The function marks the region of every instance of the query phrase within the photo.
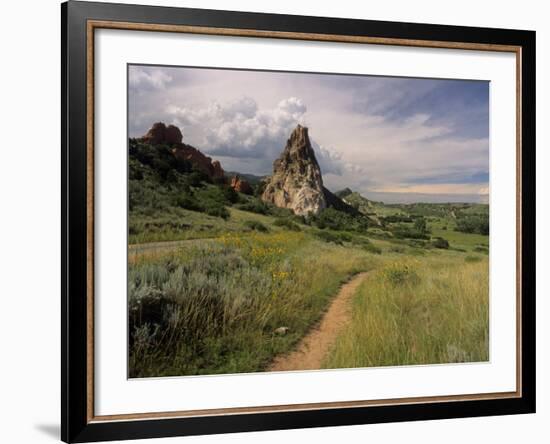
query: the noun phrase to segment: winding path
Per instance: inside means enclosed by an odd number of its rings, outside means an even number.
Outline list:
[[[354,276],[353,279],[343,285],[337,295],[333,300],[318,326],[309,333],[300,341],[295,350],[287,354],[276,357],[272,363],[267,369],[267,371],[276,371],[309,370],[320,369],[322,362],[334,343],[336,338],[351,318],[351,309],[350,305],[352,297],[359,286],[368,276],[368,272],[363,272]]]

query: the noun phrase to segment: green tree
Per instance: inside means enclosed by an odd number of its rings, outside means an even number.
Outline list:
[[[414,223],[414,229],[421,234],[426,234],[428,230],[427,231],[427,226],[426,221],[424,217],[420,217],[416,219]]]

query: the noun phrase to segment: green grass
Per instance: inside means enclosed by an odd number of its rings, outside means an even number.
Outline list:
[[[397,207],[388,206],[378,202],[373,202],[373,204],[372,211],[376,213],[378,216],[383,217],[399,215],[407,215],[408,213]]]
[[[413,246],[411,240],[375,237],[370,234],[317,228],[278,217],[229,208],[231,215],[228,220],[178,208],[186,217],[178,223],[189,223],[190,227],[180,228],[176,226],[164,232],[154,227],[144,236],[148,243],[132,246],[129,257],[130,341],[130,376],[137,377],[253,372],[264,370],[275,356],[290,351],[295,345],[320,318],[343,281],[359,271],[375,270],[355,296],[352,322],[338,339],[324,366],[330,368],[478,361],[487,360],[488,289],[487,255],[475,250],[486,249],[489,237],[445,230],[430,227],[433,238],[437,232],[451,243],[451,250],[429,249],[429,242],[423,241],[426,246]],[[290,328],[287,335],[275,335],[274,330],[282,326]],[[174,242],[149,243],[158,238]],[[258,231],[255,227],[266,227],[267,232]],[[455,250],[465,246],[465,254]]]
[[[440,237],[446,239],[452,247],[465,249],[472,252],[476,246],[488,246],[489,242],[489,237],[484,235],[467,233],[458,232],[450,229],[444,230],[435,227],[431,229],[432,237]]]
[[[208,220],[215,226],[203,232],[190,230],[185,233],[208,234],[209,239],[194,238],[181,242],[168,242],[135,246],[130,251],[129,279],[130,313],[130,376],[137,377],[252,372],[264,370],[275,356],[290,351],[295,345],[320,318],[343,281],[359,271],[373,270],[372,274],[359,289],[354,300],[352,322],[340,336],[323,366],[332,368],[479,361],[487,360],[488,304],[488,259],[486,255],[410,246],[406,240],[370,238],[368,234],[317,229],[303,224],[297,232],[275,217],[232,209],[230,219],[210,218],[202,213],[198,216],[203,223]],[[274,330],[282,326],[290,328],[287,335],[275,335]],[[257,224],[268,228],[268,233],[250,229]],[[478,236],[458,232],[461,237]],[[488,236],[481,242],[487,246]]]
[[[251,372],[263,370],[276,355],[290,350],[296,343],[320,317],[342,282],[357,272],[374,267],[378,259],[362,249],[341,246],[316,240],[309,234],[291,231],[280,231],[267,233],[226,234],[215,240],[191,242],[175,250],[152,256],[142,255],[133,259],[129,268],[130,346],[130,377],[139,377]],[[289,327],[288,335],[274,335],[274,330],[282,326]]]
[[[472,260],[462,254],[446,252],[442,255],[413,259],[409,258],[390,260],[371,274],[357,291],[353,304],[351,323],[338,338],[330,355],[324,364],[323,368],[339,368],[488,361],[488,349],[489,295],[488,282],[488,258]]]
[[[153,215],[136,212],[130,213],[129,224],[129,244],[137,244],[195,239],[214,238],[227,233],[243,233],[251,229],[244,224],[248,221],[253,221],[271,227],[276,231],[284,231],[285,227],[278,226],[274,224],[275,219],[271,216],[264,215],[228,207],[230,216],[227,220],[206,214],[175,207]]]

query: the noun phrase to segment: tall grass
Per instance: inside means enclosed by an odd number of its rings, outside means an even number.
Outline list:
[[[179,250],[160,257],[143,256],[131,262],[129,270],[129,309],[130,377],[137,377],[248,372],[262,370],[277,354],[288,351],[320,317],[341,283],[354,273],[370,267],[374,259],[359,249],[352,249],[313,240],[304,233],[286,231],[274,233],[227,234],[213,241],[200,241]],[[287,335],[278,335],[273,332],[280,326],[288,327]]]
[[[398,262],[391,262],[372,273],[358,290],[353,303],[352,322],[338,338],[331,353],[324,363],[324,368],[343,368],[400,365],[487,361],[489,357],[488,325],[489,319],[488,259],[465,262],[463,256],[448,256],[402,259]]]

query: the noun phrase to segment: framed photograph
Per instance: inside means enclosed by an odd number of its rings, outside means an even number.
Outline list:
[[[62,5],[62,440],[81,442],[527,413],[535,412],[535,32],[525,31],[68,1]]]

